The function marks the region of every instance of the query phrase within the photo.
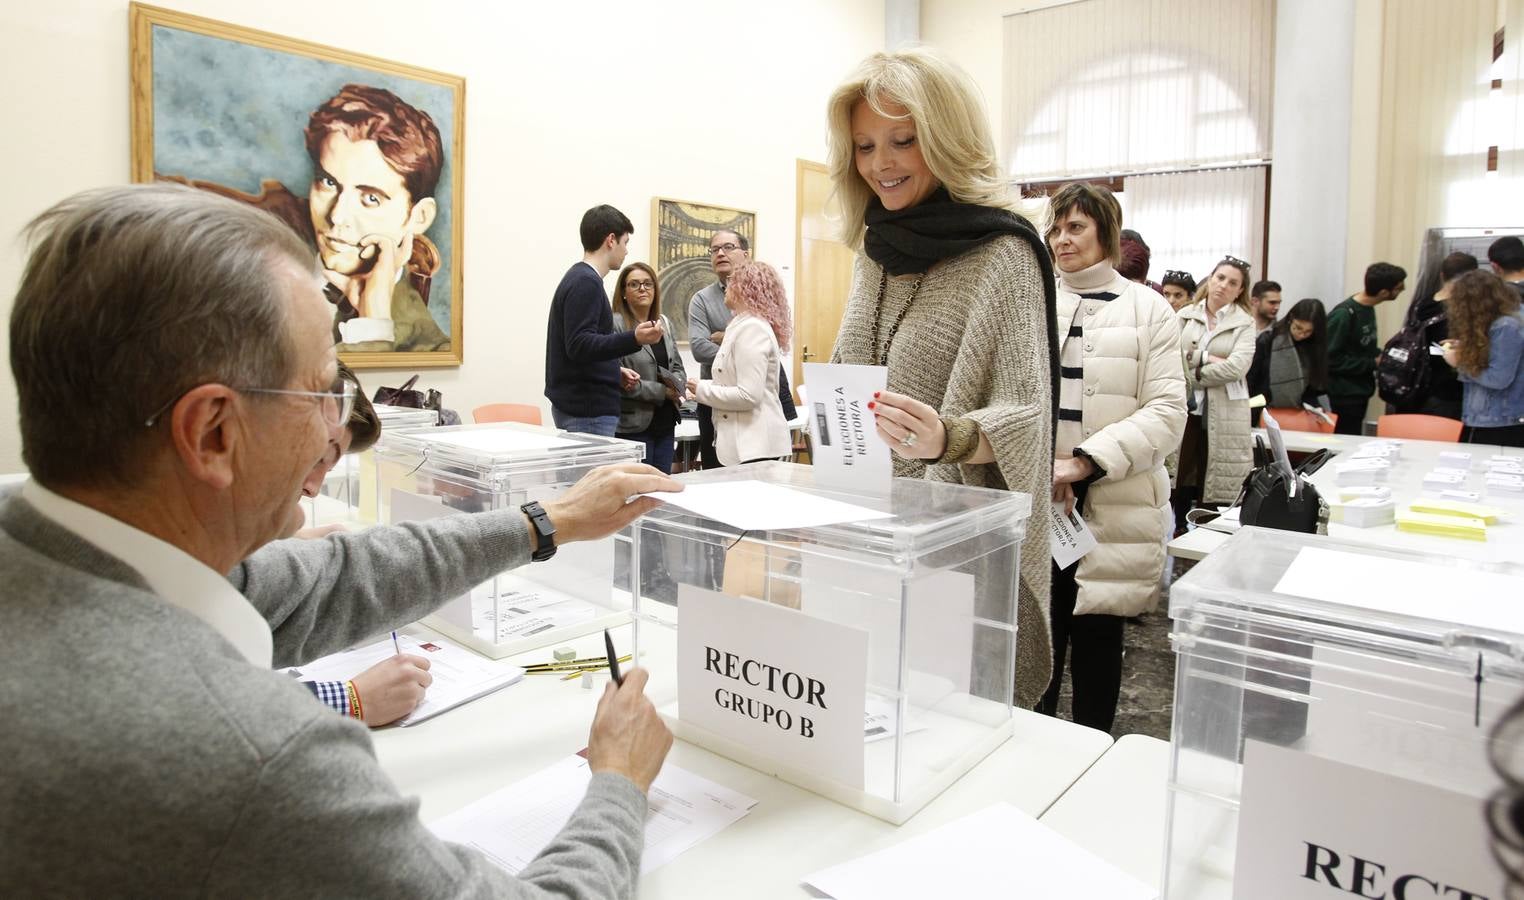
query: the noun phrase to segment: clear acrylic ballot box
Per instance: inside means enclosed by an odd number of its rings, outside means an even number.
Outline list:
[[[1400,804],[1413,798],[1456,798],[1459,825],[1482,836],[1466,839],[1467,849],[1486,855],[1485,800],[1501,784],[1488,759],[1489,739],[1500,716],[1524,694],[1524,566],[1480,564],[1437,554],[1390,550],[1287,531],[1244,528],[1175,583],[1169,593],[1177,660],[1163,897],[1173,899],[1304,896],[1295,892],[1315,880],[1328,896],[1347,896],[1357,893],[1349,884],[1361,876],[1373,897],[1406,872],[1441,878],[1427,864],[1386,852],[1375,829],[1384,819],[1398,821]],[[1421,842],[1433,843],[1449,830],[1439,815],[1440,806],[1425,799],[1426,811],[1418,822],[1401,818],[1398,826]],[[1258,873],[1271,865],[1291,881],[1267,885]],[[1294,791],[1320,791],[1303,806]],[[1294,830],[1296,840],[1264,840]],[[1361,875],[1352,875],[1357,857],[1365,859]],[[1326,886],[1340,880],[1350,895]],[[1425,896],[1415,883],[1407,896]]]
[[[387,524],[445,515],[517,508],[526,502],[552,499],[597,466],[643,459],[644,445],[617,439],[512,423],[441,427],[392,435],[376,447],[381,518]],[[424,619],[425,624],[495,659],[628,622],[628,595],[616,599],[613,589],[615,540],[611,538],[563,545],[551,560],[498,574]]]
[[[361,521],[371,523],[380,522],[379,483],[377,471],[376,447],[385,443],[390,436],[437,427],[438,412],[428,409],[418,409],[380,404],[372,404],[381,426],[381,433],[376,445],[359,454],[346,457],[355,473],[351,496],[357,498],[357,516]]]
[[[733,506],[710,517],[669,504],[659,507],[620,535],[632,564],[634,649],[651,674],[646,692],[678,737],[895,824],[902,823],[1011,736],[1018,563],[1031,506],[1028,495],[924,480],[894,479],[885,497],[819,486],[811,466],[769,462],[679,475],[688,496],[736,497]],[[784,527],[747,527],[745,522],[771,517],[780,525],[814,515],[816,503],[835,501],[884,517],[864,521]]]

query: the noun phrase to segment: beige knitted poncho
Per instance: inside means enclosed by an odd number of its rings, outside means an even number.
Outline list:
[[[933,406],[942,416],[974,418],[995,449],[996,463],[937,465],[895,457],[895,475],[1027,492],[1032,498],[1032,511],[1021,552],[1015,687],[1015,705],[1032,708],[1049,683],[1052,665],[1049,601],[1051,556],[1048,523],[1052,476],[1050,367],[1041,270],[1029,244],[1013,236],[1003,236],[933,267],[926,275],[895,336],[888,359],[888,388]],[[889,279],[881,314],[875,307],[882,269],[860,254],[832,360],[848,364],[878,365],[880,344],[910,298],[914,278]]]

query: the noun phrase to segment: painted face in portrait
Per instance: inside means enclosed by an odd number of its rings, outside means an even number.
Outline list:
[[[324,141],[309,196],[309,206],[322,265],[328,271],[348,276],[367,272],[375,262],[377,249],[369,245],[388,240],[398,251],[398,258],[404,261],[411,255],[412,236],[424,233],[433,222],[438,208],[432,196],[413,203],[402,177],[386,160],[375,140],[352,141],[340,132],[331,132]]]
[[[880,104],[891,117],[879,114],[867,101],[859,101],[852,109],[851,121],[857,171],[888,210],[907,209],[920,203],[940,185],[923,158],[916,126],[905,107],[890,103]]]

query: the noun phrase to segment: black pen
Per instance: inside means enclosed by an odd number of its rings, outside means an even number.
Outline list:
[[[611,637],[609,632],[606,628],[604,633],[606,648],[606,658],[608,662],[611,677],[616,685],[621,686],[623,680],[619,665],[619,660]]]

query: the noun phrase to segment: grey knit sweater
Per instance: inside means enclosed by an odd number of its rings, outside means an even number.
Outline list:
[[[628,780],[605,772],[594,776],[586,798],[556,840],[516,880],[468,848],[439,841],[417,818],[417,800],[401,796],[377,764],[366,727],[334,715],[292,678],[252,666],[211,626],[153,595],[133,569],[46,518],[10,490],[0,494],[0,723],[0,866],[7,895],[22,897],[629,897],[638,871],[647,800]],[[301,663],[407,622],[503,568],[527,563],[529,542],[523,516],[516,511],[456,516],[310,541],[276,542],[241,564],[229,577],[271,624],[276,666]]]
[[[1032,495],[1032,511],[1021,553],[1015,690],[1017,706],[1033,707],[1049,683],[1051,667],[1049,508],[1052,478],[1050,369],[1041,271],[1028,243],[1005,235],[934,267],[925,277],[908,311],[913,280],[889,280],[882,312],[875,308],[882,269],[860,254],[832,359],[840,363],[878,365],[879,347],[902,310],[906,310],[888,357],[888,388],[928,404],[945,416],[976,419],[996,452],[993,464],[928,465],[895,457],[895,475],[1005,489]]]

